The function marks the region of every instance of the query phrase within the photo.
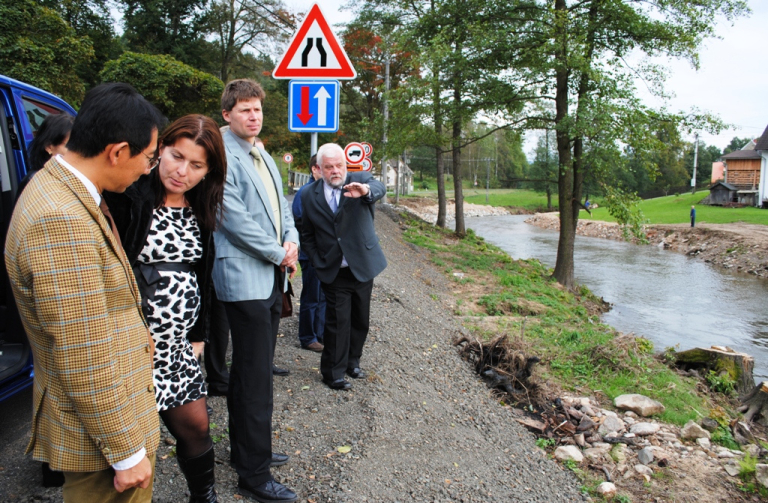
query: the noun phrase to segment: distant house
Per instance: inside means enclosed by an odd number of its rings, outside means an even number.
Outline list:
[[[718,178],[720,182],[715,178],[714,168],[712,180],[714,184],[711,188],[711,195],[708,200],[708,204],[720,205],[733,203],[759,207],[768,204],[768,198],[765,191],[766,184],[764,179],[766,171],[765,165],[768,160],[768,127],[760,139],[751,141],[741,149],[725,155],[721,158],[723,165],[723,173]],[[761,146],[761,141],[765,142],[762,151],[757,147]]]
[[[768,125],[764,132],[757,142],[755,150],[761,154],[761,163],[757,198],[756,205],[768,208]]]

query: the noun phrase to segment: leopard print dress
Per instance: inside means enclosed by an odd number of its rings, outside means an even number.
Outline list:
[[[204,378],[198,361],[194,356],[192,346],[186,336],[195,324],[199,315],[201,302],[197,279],[194,272],[159,271],[162,278],[147,311],[147,320],[155,345],[153,377],[158,411],[170,409],[206,397]],[[201,233],[191,208],[162,207],[154,210],[151,226],[145,245],[138,258],[139,262],[148,264],[162,262],[188,263],[193,264],[202,259]]]

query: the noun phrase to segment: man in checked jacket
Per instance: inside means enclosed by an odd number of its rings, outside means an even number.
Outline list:
[[[89,91],[74,123],[66,154],[51,159],[26,187],[15,208],[8,233],[5,251],[9,279],[35,359],[32,431],[28,452],[65,476],[63,492],[65,502],[151,502],[155,452],[159,442],[159,425],[153,388],[151,339],[141,312],[140,298],[135,279],[100,193],[104,190],[122,192],[154,164],[158,133],[163,120],[159,112],[128,84],[104,84]]]

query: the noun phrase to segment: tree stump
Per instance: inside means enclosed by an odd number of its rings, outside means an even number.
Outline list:
[[[758,422],[764,426],[768,426],[768,381],[763,381],[752,389],[747,395],[744,396],[739,400],[745,405],[738,410],[747,409],[744,413],[744,422],[748,423],[758,418]]]
[[[704,369],[718,373],[726,372],[735,383],[735,387],[740,396],[752,391],[755,385],[753,374],[754,360],[750,355],[739,353],[730,348],[719,346],[714,346],[710,348],[696,348],[676,353],[676,365],[687,370],[694,369],[698,370]]]

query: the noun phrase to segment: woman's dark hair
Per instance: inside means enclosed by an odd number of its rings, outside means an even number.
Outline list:
[[[74,118],[66,113],[48,115],[42,123],[29,147],[28,153],[30,162],[30,167],[29,172],[39,171],[52,156],[46,149],[50,146],[57,146],[63,143],[69,135],[72,129]]]
[[[201,226],[208,231],[216,230],[219,213],[222,209],[224,189],[226,174],[226,155],[223,140],[218,126],[214,120],[202,115],[195,114],[185,116],[177,120],[165,129],[159,141],[159,147],[167,147],[175,145],[177,141],[187,137],[206,151],[209,171],[199,183],[187,192],[185,196]],[[156,167],[150,175],[155,194],[155,208],[162,207],[165,201],[166,193]]]

